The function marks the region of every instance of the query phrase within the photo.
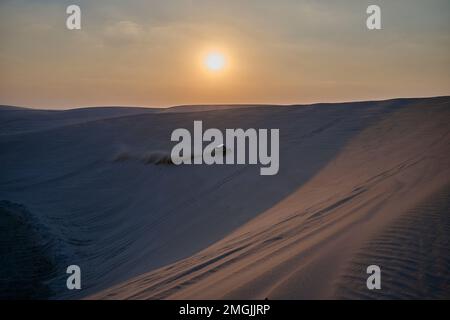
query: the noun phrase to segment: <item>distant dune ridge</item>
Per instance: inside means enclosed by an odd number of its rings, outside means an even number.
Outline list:
[[[450,298],[450,97],[294,106],[223,106],[219,108],[192,106],[162,109],[122,108],[92,108],[64,111],[47,111],[0,107],[0,195],[1,229],[0,246],[2,253],[0,289],[3,297],[118,299],[217,299],[226,298],[265,299],[359,299]],[[194,120],[202,120],[205,128],[280,128],[280,170],[276,176],[261,176],[253,165],[197,166],[170,165],[171,133],[175,128],[191,128]],[[82,291],[70,291],[65,288],[65,268],[70,264],[80,265],[82,272]],[[382,291],[369,291],[365,286],[367,276],[365,267],[376,263],[382,268]],[[23,284],[17,270],[27,273],[28,285]],[[39,261],[39,267],[33,266],[33,261]]]

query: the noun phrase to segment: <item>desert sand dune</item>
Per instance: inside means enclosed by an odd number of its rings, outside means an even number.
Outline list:
[[[335,282],[340,279],[339,269],[352,257],[353,250],[396,217],[408,212],[408,208],[414,208],[419,200],[437,191],[449,181],[449,172],[446,164],[449,154],[449,130],[444,120],[438,120],[440,114],[448,119],[448,105],[425,110],[420,106],[404,109],[362,132],[334,160],[309,182],[287,198],[223,240],[193,257],[140,277],[93,297],[146,299],[157,298],[334,298]],[[360,277],[359,282],[351,281],[346,283],[351,286],[366,282],[365,268],[354,271],[355,275]],[[439,280],[448,284],[450,278],[447,270]],[[449,259],[445,249],[440,251],[441,259]],[[448,216],[448,210],[443,206],[442,216]],[[432,232],[433,222],[424,232]],[[447,285],[444,296],[449,294]],[[403,296],[414,295],[407,292]]]
[[[213,110],[153,111],[103,117],[89,121],[63,122],[43,127],[33,124],[33,115],[28,115],[32,132],[18,126],[0,136],[1,163],[0,200],[9,200],[1,205],[11,215],[20,210],[11,210],[20,203],[27,214],[21,223],[46,226],[36,230],[46,241],[45,254],[54,264],[50,272],[46,297],[66,298],[77,297],[125,299],[216,298],[364,298],[356,282],[348,283],[347,278],[366,280],[351,265],[367,263],[358,257],[362,249],[383,236],[383,232],[435,194],[440,194],[450,181],[449,162],[449,142],[450,98],[438,98],[298,106],[260,106]],[[148,154],[171,151],[170,132],[177,128],[191,128],[194,120],[203,120],[204,126],[220,128],[280,128],[280,173],[271,177],[259,176],[256,166],[161,166],[152,161],[142,161]],[[83,291],[71,292],[65,289],[65,266],[78,263],[83,271]],[[374,260],[383,261],[383,251],[372,250]],[[0,109],[0,122],[9,123],[9,115]],[[448,286],[440,286],[440,296],[449,296]],[[117,161],[117,154],[132,154],[124,161]],[[27,252],[17,252],[11,259],[20,260]],[[415,296],[415,292],[399,293],[396,297]],[[442,272],[441,281],[448,281],[448,274]]]

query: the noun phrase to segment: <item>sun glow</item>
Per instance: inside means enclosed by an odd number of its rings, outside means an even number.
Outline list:
[[[226,67],[227,62],[225,57],[222,53],[218,52],[210,52],[205,56],[204,60],[204,64],[206,68],[210,71],[214,72],[218,72],[222,70]]]

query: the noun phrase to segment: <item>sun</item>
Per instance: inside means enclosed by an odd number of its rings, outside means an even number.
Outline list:
[[[209,71],[216,72],[222,71],[226,66],[227,62],[225,57],[223,53],[217,52],[210,52],[205,56],[204,60],[204,64],[205,66]]]

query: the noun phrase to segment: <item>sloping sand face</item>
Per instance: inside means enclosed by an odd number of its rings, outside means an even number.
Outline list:
[[[425,267],[406,275],[398,274],[397,287],[391,283],[396,265],[384,257],[399,256],[396,252],[387,253],[377,244],[389,229],[397,226],[417,208],[443,191],[450,182],[449,161],[449,143],[450,97],[341,104],[283,107],[271,106],[223,108],[218,111],[194,109],[155,110],[139,114],[130,112],[78,117],[76,121],[69,121],[63,113],[48,129],[34,123],[32,133],[15,125],[13,133],[0,134],[1,164],[0,199],[22,204],[43,225],[55,243],[45,254],[59,261],[48,282],[53,298],[83,297],[108,299],[237,298],[313,298],[418,297],[435,288],[435,297],[448,296],[448,274],[440,272],[438,278],[421,286],[403,283],[425,278],[422,272],[434,272]],[[147,158],[167,154],[171,147],[170,134],[175,128],[191,128],[194,120],[202,120],[205,126],[217,128],[280,128],[280,172],[274,177],[259,176],[257,167],[247,165],[235,166],[190,166],[158,165]],[[367,274],[353,265],[377,264],[382,268],[382,287],[396,290],[366,293],[364,288]],[[83,276],[83,290],[75,292],[66,290],[64,263],[80,265]],[[441,265],[445,267],[445,236],[438,241],[424,241]],[[433,220],[429,214],[418,214],[427,230],[449,217],[444,205],[439,211],[443,220]],[[421,256],[407,258],[421,264]],[[0,119],[13,125],[5,114]],[[388,250],[397,249],[394,239]],[[398,292],[401,287],[417,291]],[[28,121],[33,121],[33,116],[21,115]],[[359,258],[367,250],[367,260]],[[413,224],[404,223],[408,231]],[[437,242],[444,250],[436,249]],[[413,249],[404,255],[413,255]]]
[[[333,160],[304,185],[280,202],[220,241],[191,257],[141,276],[93,296],[92,298],[170,299],[189,298],[213,299],[218,298],[259,298],[282,299],[317,298],[390,298],[449,297],[448,193],[446,187],[450,181],[448,162],[450,154],[448,121],[450,117],[449,100],[432,105],[420,103],[401,109],[369,127],[350,141]],[[383,274],[381,291],[369,291],[366,286],[366,267],[372,264],[379,264]],[[432,238],[427,238],[426,234],[435,234]],[[396,237],[389,238],[393,231]]]

